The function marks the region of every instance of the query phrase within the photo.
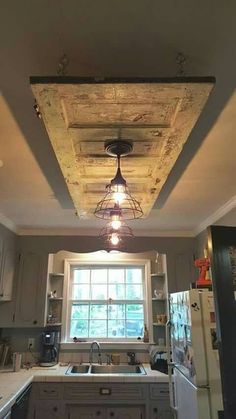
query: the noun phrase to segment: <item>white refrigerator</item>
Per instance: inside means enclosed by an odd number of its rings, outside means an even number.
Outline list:
[[[216,334],[215,311],[214,306],[213,293],[207,290],[192,289],[193,290],[170,294],[170,324],[169,322],[171,345],[171,358],[169,362],[171,366],[169,369],[171,396],[174,411],[178,419],[217,419],[221,418],[223,409],[219,362],[218,347]]]

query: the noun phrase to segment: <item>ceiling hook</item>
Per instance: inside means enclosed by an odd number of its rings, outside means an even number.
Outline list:
[[[67,75],[68,71],[68,68],[69,60],[68,56],[64,53],[59,60],[58,64],[57,73],[59,76],[63,76]]]

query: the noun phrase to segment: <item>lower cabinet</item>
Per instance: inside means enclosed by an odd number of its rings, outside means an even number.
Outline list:
[[[149,415],[150,419],[173,419],[173,415],[170,407],[169,392],[169,388],[167,383],[162,383],[158,384],[150,384],[150,397],[151,401],[150,406],[150,411]]]
[[[56,401],[39,400],[35,402],[30,406],[30,410],[28,415],[28,419],[61,419],[64,417],[63,414],[61,407],[61,403]]]
[[[173,419],[169,402],[169,392],[167,383],[113,383],[96,383],[88,382],[52,383],[33,383],[30,399],[30,403],[28,415],[28,419]]]
[[[99,419],[97,418],[106,419],[144,419],[143,411],[141,407],[136,407],[128,406],[124,407],[118,406],[113,406],[107,407],[96,405],[98,406],[79,406],[71,405],[67,406],[66,413],[66,418],[71,419]]]
[[[91,419],[106,418],[106,410],[104,407],[100,406],[81,406],[74,405],[70,406],[66,406],[66,415],[65,417],[69,419]]]
[[[173,419],[172,411],[171,411],[170,407],[160,406],[162,405],[155,404],[150,407],[150,416],[149,414],[150,419]]]
[[[115,406],[108,409],[107,410],[107,414],[106,418],[109,419],[111,418],[116,419],[143,419],[144,417],[142,409],[142,407],[131,407],[133,406],[127,407],[115,407]]]

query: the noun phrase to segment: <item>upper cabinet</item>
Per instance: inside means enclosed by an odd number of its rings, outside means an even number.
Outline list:
[[[19,255],[19,261],[17,281],[16,306],[14,317],[14,327],[42,327],[45,325],[46,309],[47,278],[48,262],[48,255],[34,252],[25,252]]]
[[[3,240],[1,237],[0,242],[0,301],[11,301],[12,297],[13,282],[15,267],[15,249],[14,240],[10,238],[9,240]]]
[[[30,251],[24,250],[15,257],[14,247],[8,246],[0,246],[2,267],[1,270],[1,280],[3,277],[3,282],[1,282],[1,291],[3,288],[6,303],[0,305],[0,327],[43,327],[51,325],[55,325],[61,322],[63,286],[63,274],[53,274],[51,265],[52,257],[45,252]],[[13,299],[9,302],[6,298],[10,293],[14,275]],[[15,276],[14,273],[14,266],[15,268]]]

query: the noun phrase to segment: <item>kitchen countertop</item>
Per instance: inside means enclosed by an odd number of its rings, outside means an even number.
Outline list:
[[[151,370],[150,365],[148,364],[143,364],[147,374],[134,376],[101,374],[97,375],[88,374],[80,375],[67,375],[65,374],[69,366],[57,366],[49,368],[39,367],[28,369],[22,369],[18,372],[13,372],[11,368],[0,371],[0,419],[6,414],[24,389],[33,382],[63,382],[61,383],[70,382],[120,382],[124,383],[128,382],[145,383],[164,383],[168,382],[168,376],[158,371]]]

